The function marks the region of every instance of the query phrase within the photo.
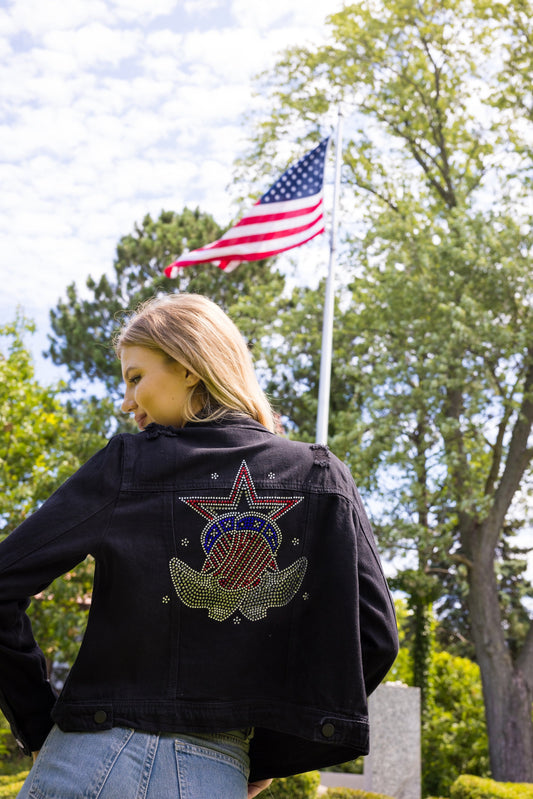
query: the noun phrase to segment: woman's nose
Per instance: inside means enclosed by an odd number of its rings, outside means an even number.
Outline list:
[[[133,411],[136,407],[136,403],[133,397],[129,396],[127,391],[124,396],[123,402],[121,406],[121,412],[127,413]]]

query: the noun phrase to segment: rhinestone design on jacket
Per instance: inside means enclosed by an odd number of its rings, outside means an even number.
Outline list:
[[[289,603],[299,590],[307,569],[307,559],[303,556],[282,571],[277,567],[276,556],[282,540],[282,534],[277,520],[303,500],[301,496],[284,497],[258,496],[247,464],[243,460],[229,495],[225,497],[188,497],[181,500],[209,521],[201,533],[201,543],[206,559],[200,572],[178,558],[171,558],[170,569],[173,585],[180,600],[189,607],[207,609],[209,617],[218,621],[225,621],[238,611],[249,620],[253,621],[264,618],[270,608],[283,606]],[[243,494],[249,510],[238,510]]]

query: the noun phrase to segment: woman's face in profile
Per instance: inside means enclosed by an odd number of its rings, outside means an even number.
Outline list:
[[[122,372],[126,387],[121,410],[126,413],[132,413],[140,430],[144,430],[151,422],[167,426],[182,426],[185,420],[183,415],[187,399],[194,386],[199,382],[199,378],[176,361],[171,360],[161,352],[140,346],[124,346],[121,352]]]

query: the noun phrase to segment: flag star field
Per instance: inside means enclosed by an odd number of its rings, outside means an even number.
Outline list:
[[[261,198],[260,203],[267,203],[284,200],[290,200],[295,198],[311,196],[321,191],[323,182],[324,164],[328,140],[324,139],[317,148],[306,155],[296,164],[290,167]]]

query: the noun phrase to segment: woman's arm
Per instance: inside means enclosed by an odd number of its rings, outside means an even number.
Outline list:
[[[248,799],[251,799],[256,796],[265,789],[272,783],[272,779],[267,779],[265,780],[261,780],[248,784]]]
[[[33,514],[28,518],[0,544],[0,705],[20,746],[27,755],[39,749],[52,726],[51,710],[57,698],[47,678],[46,661],[34,638],[29,618],[25,612],[29,604],[29,598],[40,592],[58,576],[73,568],[90,553],[95,554],[112,513],[121,482],[122,464],[122,441],[117,437],[84,465]]]

